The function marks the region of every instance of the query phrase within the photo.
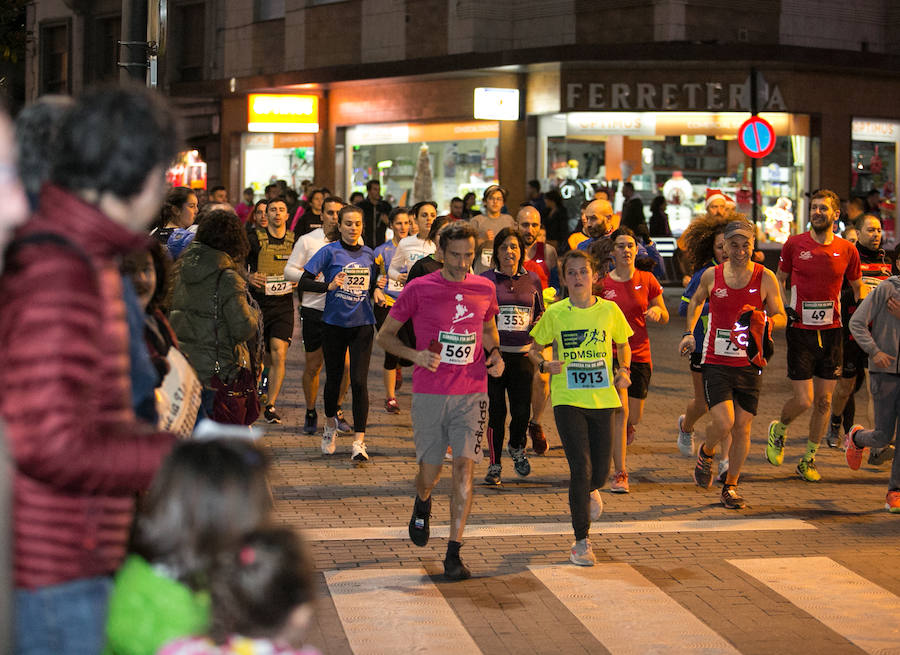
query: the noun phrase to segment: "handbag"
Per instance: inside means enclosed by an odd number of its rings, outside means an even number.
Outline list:
[[[253,365],[241,367],[233,380],[227,384],[219,377],[220,365],[218,360],[219,348],[218,332],[219,288],[221,277],[226,269],[222,269],[217,279],[214,297],[214,331],[216,354],[214,373],[210,381],[211,386],[215,391],[212,420],[221,423],[243,425],[250,425],[256,421],[260,413],[260,407]]]

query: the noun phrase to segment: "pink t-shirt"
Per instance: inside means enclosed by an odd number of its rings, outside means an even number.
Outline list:
[[[417,278],[407,284],[390,310],[390,316],[402,323],[412,318],[417,350],[425,349],[434,342],[440,345],[441,363],[435,372],[416,366],[413,375],[413,392],[423,394],[458,395],[487,392],[487,376],[482,339],[483,324],[494,319],[499,312],[494,285],[486,278],[470,274],[461,282],[446,280],[440,270],[430,274]]]

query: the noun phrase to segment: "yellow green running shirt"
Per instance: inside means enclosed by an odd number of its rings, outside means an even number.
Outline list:
[[[612,368],[612,343],[626,343],[633,332],[621,310],[615,303],[597,297],[591,307],[582,309],[572,305],[569,298],[548,307],[530,334],[538,344],[556,343],[559,360],[564,362],[562,372],[551,377],[551,397],[553,406],[566,405],[590,409],[616,408],[622,405],[613,383]]]

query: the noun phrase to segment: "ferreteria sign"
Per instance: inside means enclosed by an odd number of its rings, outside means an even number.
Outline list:
[[[751,111],[751,88],[749,75],[743,83],[727,83],[718,81],[660,82],[565,82],[563,89],[563,111],[605,110],[646,111]],[[788,111],[778,84],[769,84],[759,74],[757,88],[757,111]]]

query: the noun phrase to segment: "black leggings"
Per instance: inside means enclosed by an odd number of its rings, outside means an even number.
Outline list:
[[[412,366],[412,362],[385,351],[383,369],[389,371],[404,367]],[[375,304],[373,308],[376,321],[376,329],[380,330],[391,308]],[[404,333],[411,329],[411,321],[403,324],[398,332],[398,336],[404,344],[414,348],[414,337],[411,345],[404,337]]]
[[[505,367],[503,375],[497,379],[488,375],[489,415],[489,428],[492,432],[490,459],[491,464],[499,464],[504,440],[507,411],[507,394],[509,398],[510,430],[509,444],[511,448],[523,448],[526,444],[526,433],[531,407],[531,393],[534,368],[526,353],[512,352],[501,352]]]
[[[609,473],[612,445],[612,426],[614,409],[588,409],[566,405],[558,405],[553,408],[556,425],[570,467],[569,501],[572,523],[576,541],[588,537],[590,525],[589,500],[590,491],[603,487]]]
[[[370,359],[373,347],[374,329],[372,325],[345,327],[323,324],[322,345],[326,375],[324,390],[324,405],[326,417],[331,418],[336,415],[347,349],[350,351],[350,364],[349,368],[354,427],[354,432],[365,432],[369,408],[367,381]]]

